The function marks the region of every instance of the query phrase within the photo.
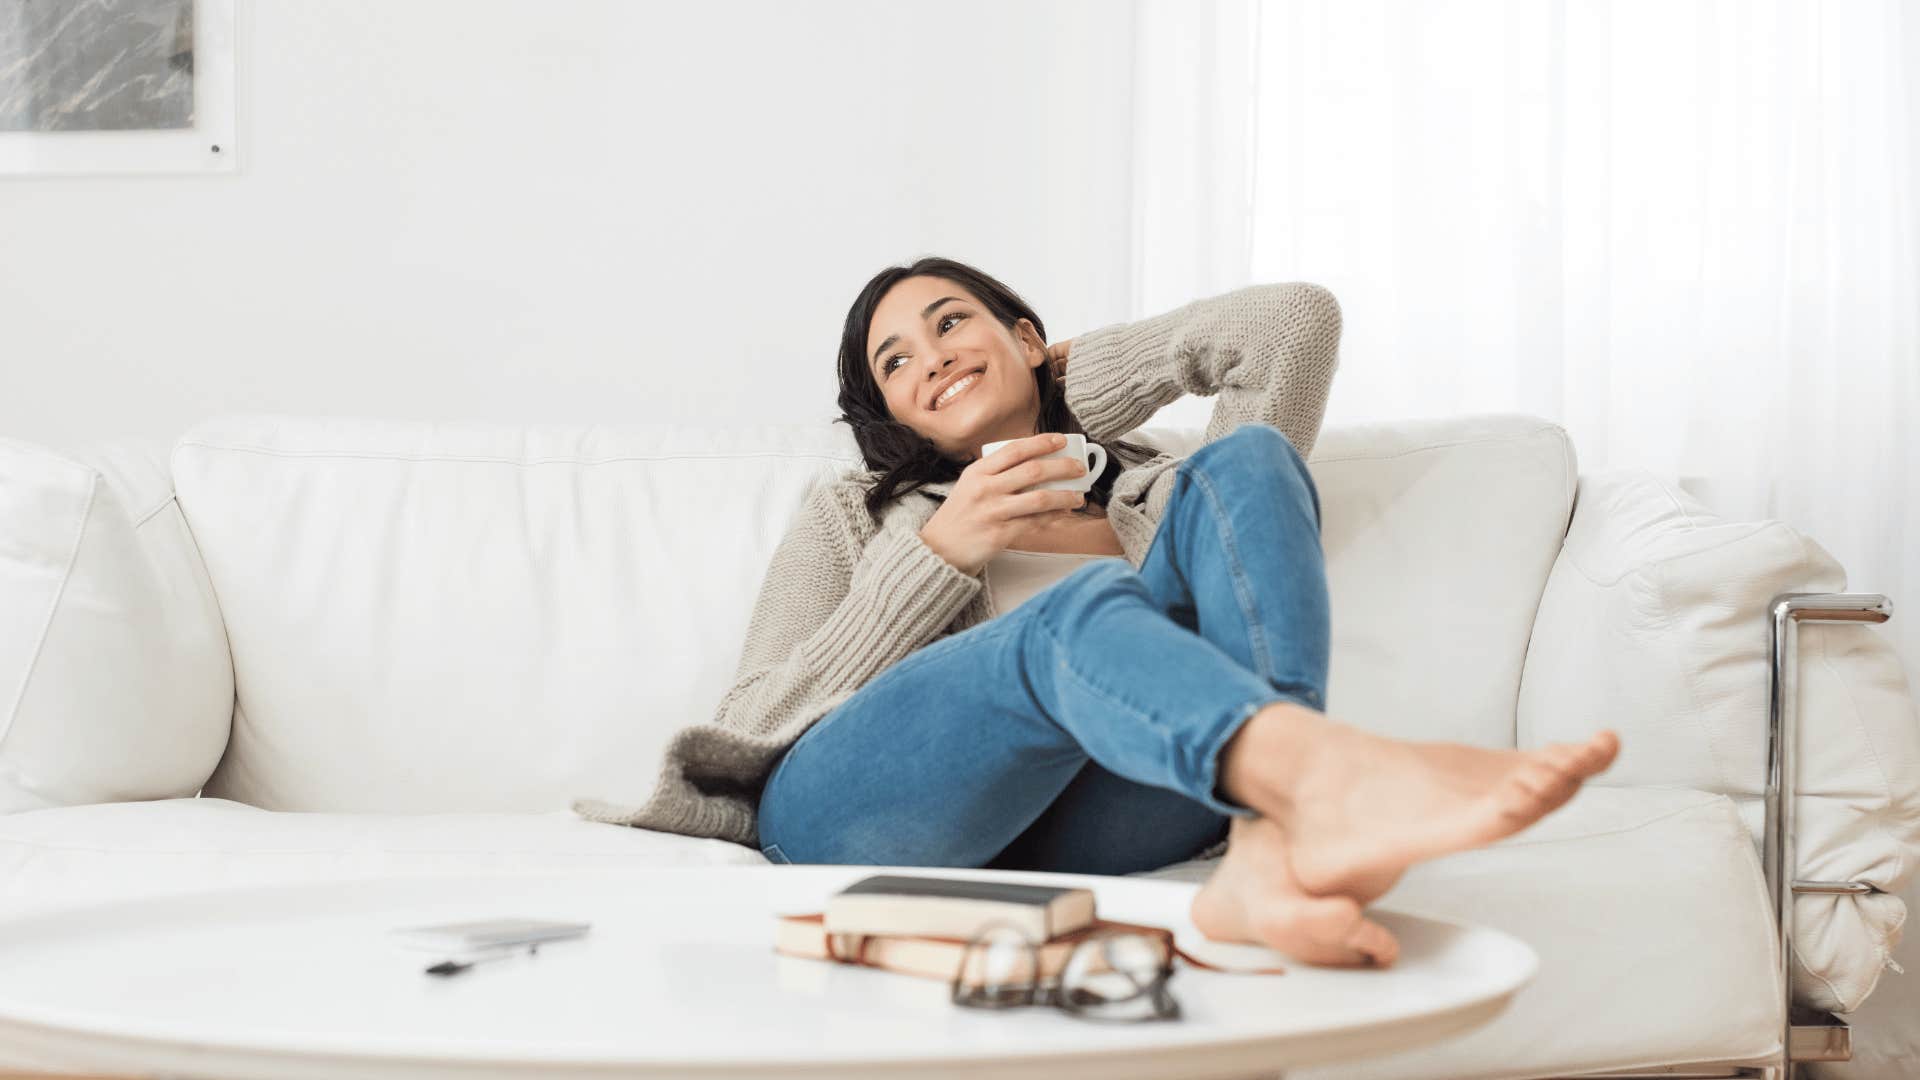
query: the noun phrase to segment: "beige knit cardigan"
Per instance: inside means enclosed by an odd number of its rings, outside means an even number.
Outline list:
[[[929,484],[888,501],[875,524],[862,501],[879,472],[856,470],[813,489],[772,555],[753,611],[735,679],[710,721],[683,727],[670,740],[653,791],[637,805],[580,797],[571,808],[585,819],[760,846],[755,821],[760,790],[784,752],[812,725],[885,669],[925,645],[994,617],[983,576],[963,573],[929,548],[917,533],[940,505],[925,493],[948,494],[952,483]],[[1276,426],[1306,459],[1317,438],[1336,369],[1341,309],[1328,289],[1305,282],[1246,286],[1137,321],[1105,326],[1074,337],[1064,376],[1066,402],[1090,439],[1103,444],[1123,437],[1182,394],[1218,396],[1203,435],[1208,443],[1249,422]],[[1145,459],[1125,454],[1106,510],[1130,565],[1141,566],[1170,495],[1178,456],[1158,452]]]

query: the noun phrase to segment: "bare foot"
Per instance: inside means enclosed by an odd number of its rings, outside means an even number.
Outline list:
[[[1305,963],[1330,966],[1390,966],[1398,955],[1399,943],[1387,929],[1363,917],[1360,903],[1348,896],[1315,897],[1303,891],[1293,876],[1284,832],[1270,819],[1235,817],[1232,822],[1226,855],[1192,902],[1190,914],[1195,926],[1210,940],[1266,945]]]
[[[1311,896],[1346,896],[1363,905],[1387,891],[1413,862],[1484,845],[1522,830],[1565,803],[1587,779],[1609,768],[1620,747],[1616,734],[1604,730],[1584,744],[1556,744],[1534,750],[1492,750],[1450,743],[1414,742],[1373,735],[1302,706],[1282,703],[1260,710],[1229,743],[1220,760],[1221,790],[1232,800],[1272,819],[1285,834],[1289,865],[1298,888]]]

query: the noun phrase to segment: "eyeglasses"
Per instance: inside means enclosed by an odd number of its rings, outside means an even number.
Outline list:
[[[999,1009],[1037,1005],[1059,1008],[1079,1018],[1120,1023],[1179,1019],[1180,1005],[1167,988],[1177,950],[1170,931],[1151,927],[1098,931],[1076,941],[1059,963],[1057,948],[1046,955],[1059,965],[1056,973],[1045,973],[1042,949],[1019,928],[1005,922],[990,924],[969,940],[950,987],[952,1002],[969,1007]]]

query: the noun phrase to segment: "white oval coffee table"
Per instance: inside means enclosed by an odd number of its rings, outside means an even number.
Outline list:
[[[1411,1048],[1469,1030],[1496,1016],[1535,972],[1538,958],[1524,943],[1499,932],[1384,911],[1372,913],[1402,940],[1401,960],[1390,970],[1327,969],[1291,964],[1282,976],[1215,974],[1180,963],[1170,986],[1185,1011],[1182,1020],[1123,1026],[1078,1019],[1048,1007],[989,1012],[952,1005],[944,981],[775,955],[773,914],[818,911],[828,894],[866,873],[933,874],[1093,886],[1102,917],[1173,927],[1182,947],[1208,960],[1249,967],[1281,958],[1262,949],[1206,942],[1186,921],[1194,884],[1150,879],[912,868],[794,866],[393,878],[191,894],[0,922],[0,1045],[43,1068],[211,1078],[463,1077],[993,1077],[1074,1078],[1274,1076],[1291,1067]],[[592,922],[590,934],[443,978],[423,973],[436,956],[398,948],[388,930],[426,923],[518,915]]]

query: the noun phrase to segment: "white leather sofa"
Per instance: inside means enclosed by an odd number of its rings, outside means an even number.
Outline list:
[[[510,427],[240,415],[199,424],[170,446],[130,440],[66,454],[0,439],[0,917],[62,905],[225,886],[472,869],[764,863],[755,849],[577,820],[574,798],[638,799],[673,728],[708,714],[728,685],[766,561],[811,486],[859,464],[842,426]],[[1558,813],[1505,843],[1416,867],[1381,905],[1494,925],[1524,938],[1543,956],[1542,974],[1491,1026],[1429,1051],[1305,1075],[1538,1077],[1701,1063],[1777,1064],[1787,1022],[1767,853],[1770,728],[1798,726],[1782,754],[1795,827],[1789,877],[1810,883],[1792,905],[1792,997],[1810,1007],[1852,1016],[1853,1063],[1815,1068],[1838,1076],[1915,1076],[1920,996],[1892,967],[1920,846],[1920,725],[1902,668],[1871,623],[1885,603],[1848,588],[1842,569],[1816,542],[1777,522],[1727,522],[1661,478],[1635,471],[1581,475],[1564,430],[1532,416],[1489,415],[1327,429],[1313,454],[1333,607],[1330,713],[1381,732],[1494,746],[1537,745],[1612,725],[1625,739],[1617,766]],[[1769,636],[1778,596],[1822,597],[1854,622],[1787,621],[1786,642]],[[1145,428],[1132,437],[1185,453],[1198,431]],[[1152,873],[1198,880],[1207,866],[1191,862]],[[1784,690],[1775,701],[1771,661],[1783,647]]]

